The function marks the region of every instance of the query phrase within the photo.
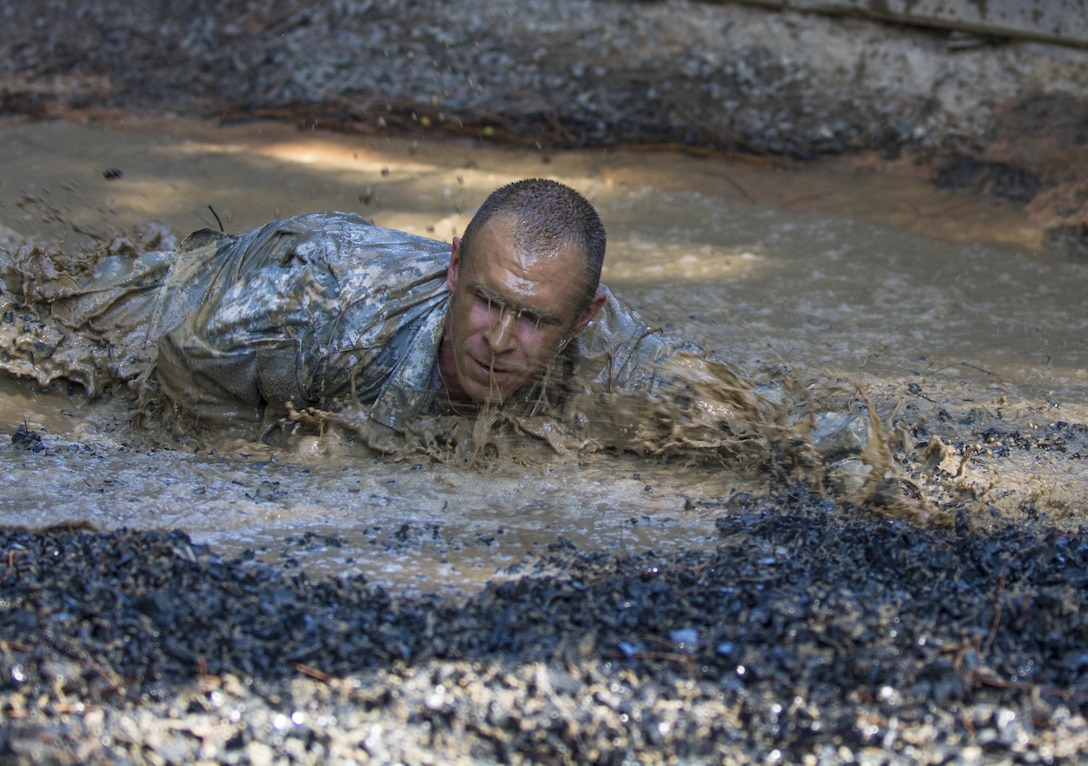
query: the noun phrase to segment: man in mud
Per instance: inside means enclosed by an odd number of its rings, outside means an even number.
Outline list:
[[[197,305],[180,320],[163,326],[155,371],[164,392],[177,406],[206,417],[222,417],[225,407],[243,417],[256,417],[261,406],[329,407],[347,401],[367,403],[370,419],[397,428],[429,412],[468,413],[482,406],[514,408],[519,413],[538,411],[567,390],[573,379],[636,385],[653,372],[641,368],[666,351],[669,342],[619,305],[599,280],[606,244],[604,229],[592,205],[573,189],[553,181],[529,179],[493,191],[453,246],[372,225],[351,214],[314,214],[272,223],[238,238],[204,234],[182,246],[161,294],[168,305]],[[206,274],[211,271],[220,276],[205,288]]]
[[[156,402],[218,432],[258,438],[297,413],[351,412],[356,431],[361,420],[402,431],[429,415],[468,415],[501,408],[528,430],[531,416],[547,414],[581,426],[591,422],[596,442],[651,451],[663,444],[694,444],[733,451],[750,447],[768,455],[775,434],[796,445],[795,416],[697,347],[651,328],[599,283],[606,243],[604,227],[592,205],[573,189],[553,181],[528,178],[493,191],[453,245],[374,225],[351,213],[315,213],[270,223],[244,235],[229,235],[205,229],[188,236],[174,251],[129,249],[97,259],[88,275],[85,263],[37,248],[22,249],[4,265],[4,322],[0,323],[0,369],[47,384],[58,378],[77,382],[91,395],[117,382],[135,387],[145,402]],[[811,439],[826,460],[857,453],[868,440],[865,416],[817,414]],[[546,426],[534,432],[553,443],[555,432]]]
[[[483,407],[502,407],[523,415],[548,411],[575,389],[617,390],[654,387],[658,362],[686,345],[652,330],[599,283],[606,242],[604,228],[592,205],[573,189],[553,181],[529,178],[492,192],[453,246],[373,225],[352,214],[319,213],[273,222],[244,235],[226,235],[204,229],[188,237],[174,253],[152,252],[135,259],[119,256],[102,260],[91,279],[12,280],[35,270],[24,265],[7,273],[8,289],[52,318],[30,347],[11,340],[3,344],[2,364],[13,373],[76,379],[92,392],[112,377],[156,383],[174,409],[226,427],[278,420],[289,407],[331,409],[362,403],[370,420],[398,429],[429,413],[469,414]]]

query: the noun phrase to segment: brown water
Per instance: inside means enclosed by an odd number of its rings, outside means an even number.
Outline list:
[[[1055,422],[1088,423],[1088,266],[1039,255],[1041,233],[1013,206],[935,189],[903,172],[874,174],[841,161],[802,169],[768,163],[640,152],[553,153],[319,134],[268,124],[221,129],[206,123],[157,120],[92,125],[0,125],[0,222],[18,235],[85,246],[139,220],[161,220],[180,234],[215,222],[210,204],[228,231],[243,231],[270,219],[318,209],[358,210],[377,223],[447,240],[461,230],[489,190],[530,174],[551,176],[581,189],[601,211],[610,239],[604,282],[649,319],[752,372],[783,363],[800,376],[855,384],[871,399],[890,431],[923,425],[953,447],[929,473],[974,502],[978,511],[1013,519],[1028,504],[1066,525],[1085,521],[1088,472],[1075,449],[1000,452],[986,443],[986,428],[997,425],[1038,441],[1052,437]],[[10,434],[22,422],[46,431],[44,453],[0,447],[0,522],[34,527],[66,521],[86,521],[97,527],[179,527],[224,553],[288,551],[310,573],[363,573],[379,582],[429,589],[462,588],[576,548],[627,551],[713,544],[716,519],[733,493],[757,491],[768,479],[727,470],[624,455],[556,456],[480,468],[430,462],[394,462],[365,457],[334,439],[300,441],[289,453],[246,443],[213,454],[148,448],[122,401],[92,402],[7,381],[0,390],[0,421]],[[102,176],[110,167],[123,171],[115,181]]]

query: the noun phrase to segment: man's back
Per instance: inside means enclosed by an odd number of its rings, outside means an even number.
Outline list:
[[[204,234],[181,245],[161,293],[162,312],[172,318],[160,324],[159,356],[154,369],[164,392],[174,403],[201,418],[260,417],[262,404],[321,405],[349,394],[365,404],[381,400],[388,390],[393,401],[379,401],[384,409],[410,407],[413,389],[428,398],[430,370],[440,341],[447,300],[444,282],[449,245],[394,230],[377,227],[353,214],[317,213],[270,223],[248,234],[235,236]]]

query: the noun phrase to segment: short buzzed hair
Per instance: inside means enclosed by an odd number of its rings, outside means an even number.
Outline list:
[[[466,257],[471,257],[472,243],[477,232],[492,219],[499,216],[510,216],[514,223],[514,247],[521,251],[541,255],[555,254],[569,244],[581,249],[587,268],[587,281],[582,309],[589,305],[597,292],[606,248],[606,234],[596,210],[582,195],[570,187],[552,180],[531,178],[509,183],[491,193],[468,224],[462,238],[461,248]]]

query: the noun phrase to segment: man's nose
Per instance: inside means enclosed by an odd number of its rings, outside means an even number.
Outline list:
[[[485,337],[493,353],[497,354],[508,350],[512,347],[515,336],[517,317],[516,313],[503,308],[499,312],[497,319],[491,323]]]

